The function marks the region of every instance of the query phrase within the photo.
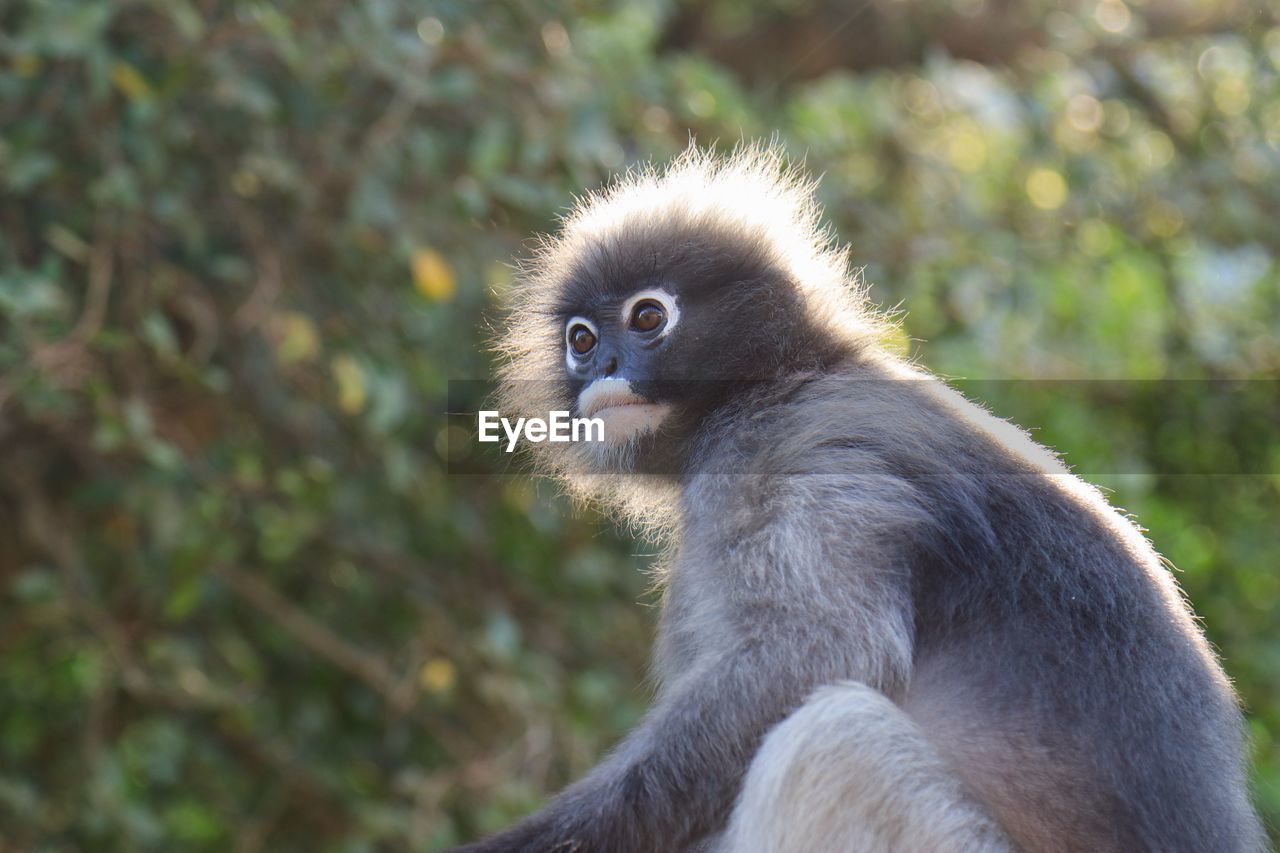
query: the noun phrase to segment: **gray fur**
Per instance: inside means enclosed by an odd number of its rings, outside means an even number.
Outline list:
[[[810,192],[771,152],[746,151],[724,161],[693,150],[663,173],[648,169],[583,202],[526,271],[504,338],[503,409],[524,416],[572,406],[577,387],[562,363],[564,316],[590,310],[606,335],[616,304],[655,279],[679,290],[688,305],[661,358],[662,377],[714,383],[653,393],[689,415],[613,451],[540,444],[536,461],[582,495],[606,501],[667,535],[664,607],[655,656],[658,695],[648,715],[599,766],[532,817],[468,850],[492,851],[804,850],[781,839],[822,839],[826,849],[909,848],[935,831],[1033,851],[1242,851],[1262,849],[1262,833],[1247,796],[1241,718],[1229,684],[1169,574],[1137,528],[1024,434],[965,400],[930,375],[892,357],[876,344],[883,322],[870,310],[817,219]],[[760,837],[772,820],[785,822],[781,836]],[[821,772],[804,773],[804,763],[825,754]],[[729,821],[747,779],[738,818]],[[907,744],[897,754],[883,739]]]

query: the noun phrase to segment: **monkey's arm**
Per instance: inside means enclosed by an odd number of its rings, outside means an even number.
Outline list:
[[[733,648],[681,675],[638,726],[603,763],[539,812],[501,834],[462,849],[471,853],[566,851],[614,853],[676,849],[724,826],[747,766],[767,729],[800,704],[817,685],[841,678],[859,677],[828,650],[850,648],[852,641],[845,626],[826,628],[813,622],[785,625],[776,612],[757,615],[770,629],[750,632]]]
[[[769,480],[768,499],[735,507],[698,492],[688,502],[685,539],[669,578],[659,645],[660,670],[670,674],[648,715],[600,765],[538,812],[507,831],[465,849],[471,853],[574,851],[578,853],[619,853],[676,850],[724,827],[748,766],[767,730],[804,702],[814,688],[845,679],[883,691],[904,685],[911,667],[914,627],[909,580],[900,546],[902,524],[914,521],[907,487],[885,476],[868,479],[851,497],[842,479],[825,474]],[[902,510],[888,514],[882,508],[892,498]],[[732,515],[740,524],[727,528],[718,518]],[[708,487],[719,494],[721,482],[709,481]]]
[[[804,698],[804,689],[794,677],[781,671],[766,676],[759,656],[748,647],[697,673],[689,673],[646,717],[602,763],[539,812],[501,834],[463,849],[471,853],[506,851],[576,851],[580,853],[666,850],[711,831],[727,817],[743,773],[764,731]],[[768,682],[768,691],[761,691],[762,682]]]

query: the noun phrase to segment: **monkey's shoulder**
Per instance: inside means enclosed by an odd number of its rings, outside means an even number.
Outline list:
[[[1098,491],[1071,474],[1053,452],[1033,441],[1024,430],[995,416],[926,372],[898,367],[837,371],[809,379],[782,393],[776,392],[721,426],[718,442],[704,451],[685,489],[685,512],[694,517],[719,519],[716,525],[692,525],[736,542],[777,539],[782,528],[833,548],[866,549],[887,541],[962,548],[967,560],[1004,560],[1006,550],[1033,545],[1066,561],[1084,550],[1110,553],[1111,561],[1150,566],[1157,557],[1133,524],[1109,506]]]
[[[731,474],[765,485],[803,477],[816,479],[879,475],[911,479],[967,476],[980,480],[1015,474],[1060,477],[1070,475],[1055,454],[1032,440],[1025,431],[958,393],[937,377],[904,365],[867,367],[861,365],[795,381],[788,386],[765,389],[717,422],[698,458],[694,473]]]

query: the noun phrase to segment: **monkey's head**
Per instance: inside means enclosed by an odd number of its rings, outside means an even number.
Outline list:
[[[748,390],[791,374],[815,370],[874,340],[880,327],[849,269],[845,251],[834,247],[813,201],[813,184],[789,169],[777,149],[747,148],[725,159],[692,148],[664,170],[642,169],[579,201],[556,236],[545,239],[514,285],[497,348],[505,356],[498,404],[503,415],[546,418],[553,410],[602,421],[604,440],[530,445],[536,460],[583,492],[617,495],[620,475],[677,475],[691,441],[706,419]]]

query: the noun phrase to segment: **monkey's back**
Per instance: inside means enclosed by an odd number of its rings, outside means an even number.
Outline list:
[[[812,517],[815,536],[843,526],[852,538],[879,536],[908,570],[914,618],[912,674],[895,698],[919,723],[1020,844],[1030,850],[1261,850],[1262,835],[1246,793],[1242,721],[1229,683],[1159,557],[1134,526],[1040,446],[930,377],[889,361],[856,364],[804,383],[753,424],[757,481],[790,490],[845,477],[849,489],[875,493],[873,500],[827,502],[833,518]],[[907,520],[895,525],[869,512],[884,513],[889,504]]]

